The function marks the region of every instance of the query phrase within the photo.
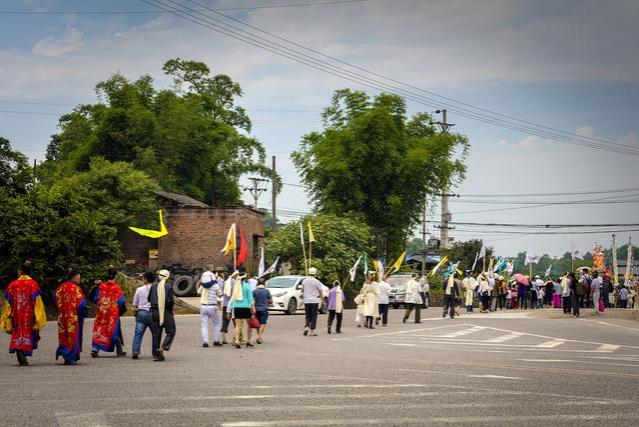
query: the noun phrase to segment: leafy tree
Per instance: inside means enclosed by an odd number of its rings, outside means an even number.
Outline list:
[[[39,183],[26,194],[19,194],[8,188],[0,189],[0,245],[0,274],[13,275],[17,266],[27,258],[33,258],[38,274],[46,278],[61,277],[70,265],[79,269],[87,280],[102,277],[107,265],[122,262],[122,255],[117,237],[117,232],[130,225],[140,225],[146,227],[157,227],[157,206],[152,191],[157,188],[157,184],[130,164],[122,162],[112,163],[100,158],[93,158],[88,171],[59,178],[52,183]]]
[[[319,278],[327,284],[335,280],[343,282],[355,261],[364,252],[370,252],[372,248],[368,246],[370,239],[369,227],[352,216],[338,216],[331,214],[321,214],[316,216],[303,218],[299,221],[290,222],[277,230],[266,240],[265,251],[268,258],[273,259],[279,255],[281,262],[291,262],[294,271],[300,274],[305,274],[305,268],[300,236],[300,221],[301,221],[306,232],[307,221],[311,219],[313,229],[317,242],[313,243],[312,265],[318,269]],[[308,253],[308,245],[305,249]]]
[[[308,133],[303,137],[299,150],[293,153],[292,158],[319,212],[340,215],[351,212],[359,214],[370,227],[379,256],[390,258],[399,255],[411,228],[417,222],[426,198],[454,185],[463,178],[465,170],[463,162],[468,148],[467,138],[457,134],[442,134],[437,132],[430,117],[425,112],[407,118],[405,100],[395,95],[381,94],[372,99],[366,93],[344,89],[335,92],[331,105],[323,112],[324,131]]]
[[[6,138],[0,137],[0,187],[9,186],[17,190],[24,190],[31,181],[31,169],[28,162],[27,157],[20,152],[12,149],[10,141]]]
[[[155,88],[152,77],[145,75],[132,82],[120,74],[114,74],[111,78],[96,85],[96,92],[102,103],[78,106],[72,112],[61,117],[59,122],[60,132],[52,137],[47,153],[49,163],[48,176],[88,170],[92,157],[99,156],[111,161],[122,161],[130,163],[154,179],[165,189],[185,194],[209,204],[220,205],[241,203],[241,191],[238,185],[239,177],[248,172],[271,177],[271,171],[265,164],[265,150],[260,142],[246,134],[251,130],[251,122],[243,109],[235,105],[235,99],[243,94],[240,86],[227,75],[212,75],[208,66],[201,62],[177,59],[166,61],[162,70],[175,78],[176,88],[162,90]]]

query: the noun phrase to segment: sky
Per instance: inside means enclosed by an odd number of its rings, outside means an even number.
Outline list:
[[[243,29],[242,22],[362,68],[356,69],[332,62],[353,72],[373,71],[366,76],[404,91],[411,114],[447,108],[453,131],[467,135],[471,144],[465,181],[450,191],[461,196],[450,199],[452,221],[471,223],[564,224],[614,224],[639,223],[639,186],[636,182],[639,141],[639,29],[639,2],[628,0],[499,1],[355,0],[239,0],[235,1],[177,0],[181,5],[199,10],[211,26],[217,18]],[[57,131],[57,118],[78,104],[95,102],[95,84],[118,71],[132,79],[150,73],[159,87],[173,84],[160,70],[165,60],[176,57],[205,61],[215,73],[228,74],[243,87],[244,95],[238,102],[247,108],[254,125],[251,133],[263,143],[269,157],[275,155],[285,185],[277,203],[281,209],[304,212],[312,209],[289,157],[305,133],[321,129],[320,115],[335,89],[348,88],[366,90],[373,96],[381,90],[315,69],[179,17],[139,0],[4,0],[0,7],[0,134],[31,159],[42,160],[51,134]],[[450,233],[457,240],[482,238],[502,256],[524,251],[561,256],[574,243],[584,253],[597,242],[610,247],[610,231],[594,235],[595,227],[585,227],[576,234],[504,234],[512,228],[458,224]],[[519,130],[505,128],[502,121],[484,119],[489,110],[519,121]],[[435,199],[430,203],[429,232],[438,234],[439,206]],[[567,143],[566,136],[597,145],[598,149]],[[638,233],[619,231],[616,236],[621,243]],[[268,191],[261,196],[259,205],[267,208],[271,197]],[[213,8],[241,22],[231,21],[206,9]],[[599,149],[621,145],[623,153]],[[280,220],[297,219],[291,212]],[[531,135],[520,126],[535,127]],[[281,45],[301,50],[277,38]],[[176,0],[159,0],[168,6]],[[595,204],[573,203],[596,200]],[[395,83],[377,76],[393,78]]]

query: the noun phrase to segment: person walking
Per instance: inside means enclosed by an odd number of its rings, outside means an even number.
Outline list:
[[[40,294],[40,288],[37,282],[30,277],[33,266],[31,260],[27,260],[18,270],[18,278],[10,283],[5,290],[5,301],[2,311],[2,327],[4,331],[11,335],[9,346],[9,353],[15,353],[20,366],[29,365],[27,358],[32,356],[33,350],[37,349],[40,338],[39,332],[46,326],[46,314]]]
[[[444,292],[444,296],[443,311],[442,317],[445,318],[448,312],[450,319],[455,318],[455,302],[460,294],[458,285],[456,280],[457,278],[457,273],[453,273],[448,276],[446,287]]]
[[[336,280],[328,293],[328,326],[327,330],[328,334],[331,334],[333,321],[336,319],[336,327],[335,331],[337,334],[341,334],[341,330],[343,313],[343,304],[345,300],[345,296],[341,286],[340,282]]]
[[[578,318],[580,315],[580,308],[583,304],[585,292],[584,287],[584,282],[581,280],[577,280],[574,273],[570,272],[568,275],[571,283],[570,285],[572,293],[572,299],[573,315]]]
[[[484,276],[484,272],[478,276],[479,288],[478,292],[480,296],[481,306],[480,313],[487,313],[489,310],[489,286],[487,278]]]
[[[148,299],[151,286],[155,283],[156,279],[154,272],[150,270],[146,270],[143,275],[143,285],[137,288],[133,300],[133,304],[136,322],[132,348],[132,359],[137,360],[141,351],[142,340],[147,328],[149,328],[153,336],[155,324],[154,326],[151,310],[151,304]]]
[[[377,281],[371,281],[365,283],[361,291],[364,299],[363,304],[363,315],[365,319],[365,327],[370,329],[374,329],[373,320],[379,316],[378,305],[379,286]]]
[[[599,276],[599,272],[595,270],[592,275],[591,286],[590,285],[591,293],[591,299],[593,302],[593,306],[595,310],[598,310],[599,305],[599,301],[601,297],[601,293],[602,281],[601,277]]]
[[[158,272],[158,277],[160,281],[152,284],[149,293],[149,301],[151,305],[152,320],[154,325],[152,330],[153,340],[152,344],[154,361],[160,362],[165,360],[164,352],[170,350],[173,341],[176,333],[175,322],[173,312],[175,302],[172,286],[166,282],[170,276],[170,272],[163,269]],[[162,334],[164,331],[166,335],[162,342]]]
[[[315,267],[310,267],[308,270],[309,277],[305,278],[302,282],[301,286],[302,290],[302,295],[305,308],[305,326],[303,334],[305,336],[318,336],[315,332],[320,303],[322,302],[324,297],[323,290],[323,284],[316,278],[317,270]]]
[[[507,284],[503,276],[498,276],[496,277],[499,288],[499,310],[503,310],[507,308],[506,300],[508,293],[509,289]]]
[[[255,313],[260,324],[256,341],[259,345],[263,343],[263,338],[269,315],[269,307],[273,302],[270,290],[265,287],[266,278],[260,276],[255,290],[253,290],[253,294]]]
[[[64,360],[64,365],[73,365],[79,361],[82,350],[82,342],[84,318],[87,317],[86,302],[85,296],[80,286],[81,275],[73,269],[70,269],[65,282],[58,286],[55,292],[55,304],[57,312],[59,346],[56,352],[56,361],[61,355]]]
[[[379,325],[381,319],[382,326],[385,327],[388,325],[389,297],[391,289],[390,283],[386,282],[387,276],[377,283],[378,291],[377,299],[379,316],[376,320],[376,325]]]
[[[572,305],[572,297],[571,280],[567,272],[561,279],[561,287],[562,291],[561,292],[563,312],[565,314],[570,314]]]
[[[228,344],[227,336],[229,324],[233,321],[234,326],[234,321],[230,315],[230,311],[228,307],[231,299],[234,281],[238,273],[237,271],[230,275],[228,279],[224,280],[224,273],[218,273],[218,281],[222,280],[223,291],[222,314],[222,326],[221,330],[222,344]]]
[[[254,305],[253,294],[251,286],[248,282],[244,280],[247,275],[243,272],[238,272],[235,276],[233,285],[231,298],[229,304],[227,316],[233,318],[235,322],[233,347],[241,348],[242,339],[245,338],[245,345],[248,348],[255,346],[251,343],[252,330],[249,325],[248,319],[250,319],[255,310]],[[246,325],[246,336],[242,337],[243,333],[244,325]]]
[[[121,357],[127,355],[123,348],[124,343],[121,328],[120,316],[126,312],[125,297],[121,289],[120,285],[115,282],[117,270],[111,266],[107,271],[107,282],[99,283],[94,289],[92,298],[98,308],[94,322],[91,357],[95,358],[99,358],[99,351],[111,352],[116,351],[116,356]]]
[[[406,305],[405,313],[403,319],[404,324],[410,317],[413,310],[415,310],[415,323],[421,323],[421,307],[422,303],[421,296],[421,291],[419,283],[415,279],[415,275],[413,274],[407,283],[405,287],[405,307]]]
[[[472,275],[472,270],[466,270],[465,274],[466,274],[462,282],[464,292],[466,312],[468,313],[473,312],[473,302],[475,289],[478,285],[477,281]]]
[[[213,273],[214,267],[210,264],[202,275],[197,292],[200,296],[200,303],[201,305],[200,312],[202,343],[202,347],[209,348],[209,324],[213,324],[214,339],[213,346],[222,346],[221,337],[221,303],[223,292],[215,274]]]
[[[620,287],[619,292],[619,308],[620,308],[624,309],[628,307],[628,302],[630,293],[626,285],[622,284]]]

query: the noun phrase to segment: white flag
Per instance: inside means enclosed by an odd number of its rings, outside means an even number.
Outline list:
[[[265,267],[264,248],[263,246],[261,249],[261,255],[258,268],[258,277],[262,277],[264,275]]]
[[[477,262],[479,257],[479,252],[478,252],[475,257],[475,259],[472,266],[471,270],[474,271]]]
[[[261,274],[260,273],[259,277],[262,277],[269,274],[274,273],[277,267],[277,265],[279,261],[279,256],[270,267]]]
[[[350,281],[353,282],[355,281],[356,271],[357,273],[358,264],[360,263],[362,256],[360,255],[356,262],[353,266],[350,271]]]
[[[509,274],[509,275],[513,273],[514,269],[514,261],[509,261],[504,271],[508,272]]]
[[[571,256],[573,260],[578,259],[583,259],[583,256],[579,250],[576,246],[576,245],[573,241],[571,249]]]
[[[479,253],[477,260],[484,258],[486,255],[486,247],[483,243]]]
[[[545,277],[547,278],[551,276],[552,264],[550,264],[547,269],[545,273]]]
[[[627,257],[626,268],[624,278],[624,282],[625,286],[629,286],[629,282],[632,275],[632,248],[631,239],[629,236],[627,251]]]
[[[526,254],[524,265],[527,265],[531,263],[536,264],[539,262],[539,255],[536,255],[532,253],[533,252],[529,250]]]

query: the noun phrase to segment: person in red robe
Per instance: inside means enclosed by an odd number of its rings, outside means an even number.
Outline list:
[[[82,350],[82,342],[84,318],[86,317],[86,298],[80,286],[81,275],[76,271],[71,269],[68,274],[68,280],[63,283],[56,289],[55,298],[55,303],[58,314],[58,332],[59,344],[56,354],[56,360],[62,355],[65,365],[72,365],[80,360],[80,354]]]
[[[117,356],[125,356],[127,353],[122,350],[123,342],[121,330],[120,315],[126,311],[125,301],[125,297],[120,287],[115,281],[117,272],[114,268],[110,268],[107,272],[107,282],[99,284],[93,296],[93,300],[97,306],[97,310],[93,330],[92,349],[91,356],[95,358],[99,357],[99,351],[113,352],[115,348]]]
[[[18,270],[18,279],[10,283],[5,292],[5,303],[2,314],[3,322],[3,329],[11,335],[9,352],[16,354],[19,365],[24,366],[29,364],[27,358],[32,356],[33,350],[37,349],[38,343],[40,339],[39,332],[46,324],[46,315],[40,294],[40,288],[37,282],[28,275],[32,273],[32,264],[29,259]]]

